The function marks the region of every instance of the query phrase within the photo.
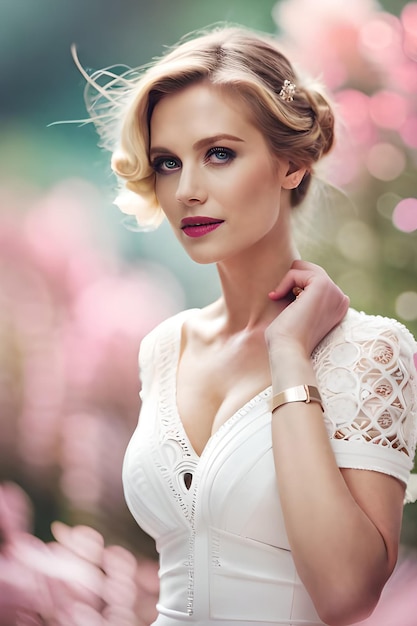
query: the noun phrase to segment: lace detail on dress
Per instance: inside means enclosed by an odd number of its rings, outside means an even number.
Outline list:
[[[324,339],[313,354],[313,361],[324,403],[326,424],[331,439],[368,442],[396,450],[412,458],[415,452],[417,437],[417,386],[413,355],[416,345],[408,331],[399,323],[382,317],[370,316],[353,312],[357,322],[344,322]]]
[[[184,564],[188,571],[187,600],[186,612],[190,617],[194,613],[194,590],[195,544],[196,532],[195,528],[196,500],[199,481],[199,465],[201,458],[196,454],[189,441],[178,414],[176,399],[176,373],[179,357],[181,333],[183,319],[176,316],[159,327],[157,337],[153,336],[154,351],[150,349],[151,340],[141,353],[141,370],[151,371],[153,361],[158,363],[158,435],[155,439],[152,449],[153,462],[160,472],[189,525],[190,531],[189,535],[188,554]],[[249,401],[223,424],[208,441],[202,455],[206,455],[220,436],[238,420],[249,414],[257,404],[270,398],[273,387],[268,387]],[[184,478],[187,473],[192,475],[191,485],[187,486]],[[190,311],[184,311],[186,316]]]
[[[158,410],[159,420],[159,433],[152,451],[155,465],[160,471],[174,498],[178,503],[185,519],[189,522],[190,528],[188,556],[184,564],[188,571],[187,600],[186,612],[189,616],[193,615],[194,595],[194,573],[195,527],[196,486],[195,475],[198,463],[195,453],[189,443],[177,414],[175,379],[176,367],[179,355],[182,322],[172,324],[173,319],[166,321],[172,325],[166,332],[160,332],[158,339],[158,364],[160,375]],[[185,474],[192,474],[191,485],[187,485],[185,481]]]
[[[175,374],[175,358],[179,350],[179,341],[172,332],[163,332],[158,336],[158,363],[160,375],[158,411],[159,419],[159,436],[155,441],[154,457],[155,465],[158,467],[180,507],[186,519],[190,522],[192,521],[192,496],[194,492],[193,479],[188,487],[185,480],[186,473],[194,476],[197,464],[197,460],[189,444],[176,414],[175,382],[173,378]],[[171,329],[178,332],[178,327]]]

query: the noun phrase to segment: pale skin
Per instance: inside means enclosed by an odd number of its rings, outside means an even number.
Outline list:
[[[156,194],[174,232],[190,257],[200,263],[216,263],[223,293],[218,301],[193,315],[183,328],[181,357],[177,374],[177,402],[183,425],[196,452],[201,455],[210,436],[245,403],[272,383],[273,394],[299,384],[317,385],[310,355],[317,344],[345,315],[350,302],[322,268],[300,259],[291,234],[289,190],[298,185],[306,169],[293,167],[288,160],[273,156],[263,135],[252,122],[246,105],[229,97],[228,92],[203,81],[164,98],[156,106],[151,119],[150,159],[156,171]],[[272,437],[279,492],[288,535],[297,570],[325,624],[340,626],[364,619],[373,609],[396,563],[405,485],[383,473],[337,468],[319,404],[298,402],[283,405],[272,415]],[[220,226],[201,237],[190,237],[181,226],[182,218],[202,215],[220,222]],[[291,293],[294,286],[303,289],[296,301]]]

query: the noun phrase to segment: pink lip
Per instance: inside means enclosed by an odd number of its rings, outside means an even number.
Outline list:
[[[223,222],[223,220],[218,220],[213,218],[201,216],[194,216],[181,219],[181,228],[186,235],[190,237],[196,238],[201,237],[218,228]]]

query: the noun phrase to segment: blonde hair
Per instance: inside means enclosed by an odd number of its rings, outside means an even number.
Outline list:
[[[121,184],[121,190],[115,202],[123,212],[135,216],[140,230],[156,228],[164,217],[155,194],[155,174],[149,162],[149,126],[154,107],[164,97],[202,80],[230,89],[247,104],[253,116],[253,121],[263,134],[273,154],[287,159],[296,166],[308,168],[306,174],[298,187],[292,191],[291,203],[294,207],[302,202],[309,188],[314,163],[331,150],[334,139],[334,116],[327,99],[319,92],[303,83],[285,56],[280,52],[274,39],[241,27],[217,27],[212,31],[192,35],[191,39],[183,40],[155,62],[138,70],[130,70],[118,76],[106,69],[90,77],[79,67],[96,94],[92,99],[87,88],[87,108],[101,138],[101,145],[112,152],[111,165]],[[285,80],[296,84],[293,101],[285,101],[279,95]],[[99,84],[103,76],[110,79],[103,87]]]

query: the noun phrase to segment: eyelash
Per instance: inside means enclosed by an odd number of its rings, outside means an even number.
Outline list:
[[[170,168],[166,169],[163,169],[164,164],[168,162],[172,162],[177,164],[178,167],[178,165],[179,161],[176,159],[172,157],[165,157],[161,156],[156,158],[152,161],[151,165],[153,169],[156,173],[163,174],[169,173],[170,171],[174,171],[178,168],[176,167],[171,169]]]
[[[174,157],[161,156],[156,158],[152,161],[151,165],[155,172],[162,174],[167,174],[173,171],[176,171],[179,166],[180,161]],[[204,162],[208,163],[213,155],[225,154],[227,158],[225,159],[218,159],[216,164],[223,163],[228,164],[236,157],[236,153],[231,149],[219,146],[215,146],[208,150],[205,156]],[[173,168],[164,169],[164,165],[168,162],[172,162],[177,165]]]
[[[236,153],[232,150],[228,148],[220,147],[214,147],[210,149],[207,153],[205,160],[207,162],[211,156],[215,154],[218,155],[222,153],[227,155],[227,159],[220,159],[220,161],[228,163],[236,157]]]

